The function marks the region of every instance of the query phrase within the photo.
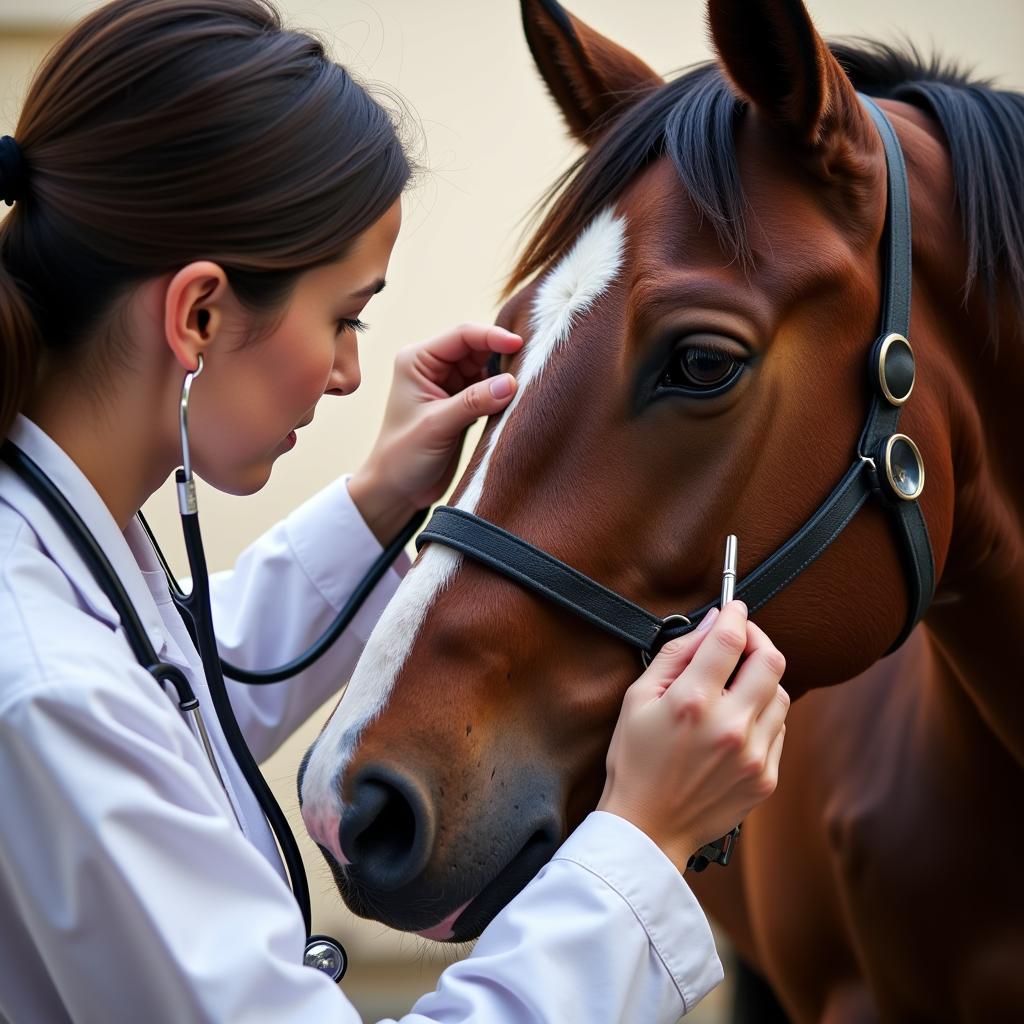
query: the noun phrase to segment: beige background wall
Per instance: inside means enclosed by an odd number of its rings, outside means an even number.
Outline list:
[[[210,566],[227,568],[242,546],[308,495],[346,469],[355,468],[370,446],[386,392],[395,348],[464,319],[491,320],[504,273],[511,265],[524,212],[575,154],[532,66],[513,0],[286,0],[281,5],[292,25],[313,29],[330,41],[337,57],[365,77],[397,88],[412,106],[422,137],[421,159],[428,169],[405,201],[405,222],[384,294],[374,299],[363,316],[373,328],[361,341],[365,384],[353,398],[325,400],[314,425],[302,433],[297,449],[279,461],[270,484],[257,496],[239,499],[200,489]],[[1013,86],[1024,87],[1024,0],[810,0],[819,29],[829,35],[862,34],[892,40],[902,35],[926,50],[933,47]],[[403,1012],[414,993],[433,984],[438,953],[424,954],[425,943],[345,920],[318,854],[306,844],[318,928],[345,936],[357,960],[348,985],[368,1014]],[[578,0],[569,7],[591,24],[638,52],[652,66],[664,73],[709,56],[701,4],[693,0]],[[96,5],[66,0],[0,0],[0,134],[12,132],[31,71],[62,27]],[[293,782],[296,762],[324,716],[318,714],[303,733],[265,766],[285,805],[294,809]],[[145,509],[177,568],[183,568],[175,499],[167,487]],[[396,974],[394,955],[405,970]]]

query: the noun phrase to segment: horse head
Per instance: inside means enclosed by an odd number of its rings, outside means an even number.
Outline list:
[[[569,128],[586,148],[523,255],[498,322],[526,338],[525,350],[504,366],[519,377],[519,393],[504,415],[489,422],[452,503],[485,518],[659,616],[689,611],[716,599],[725,535],[740,536],[740,579],[770,556],[815,513],[854,460],[872,390],[865,359],[879,329],[887,191],[886,158],[880,135],[849,75],[866,91],[896,57],[888,51],[831,50],[818,36],[800,0],[710,0],[710,26],[718,59],[666,83],[644,63],[549,0],[523,0],[524,26],[535,61]],[[301,787],[304,816],[352,910],[436,939],[471,939],[522,888],[596,802],[603,784],[605,752],[625,690],[642,669],[635,649],[455,550],[427,544],[374,631],[343,699],[307,757]],[[897,130],[911,181],[915,248],[913,336],[918,377],[899,427],[918,444],[928,479],[919,502],[940,579],[954,532],[954,414],[964,388],[951,340],[959,333],[983,340],[999,328],[985,303],[960,301],[972,256],[949,212],[957,200],[942,131],[917,104],[882,101]],[[911,602],[903,552],[884,503],[868,501],[819,556],[767,601],[757,618],[788,658],[787,687],[794,697],[853,677],[883,656],[902,632]]]

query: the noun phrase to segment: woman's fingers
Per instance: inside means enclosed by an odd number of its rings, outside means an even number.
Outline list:
[[[460,437],[463,431],[480,417],[493,415],[505,409],[514,396],[517,385],[514,377],[510,374],[501,374],[496,377],[470,385],[452,396],[435,401],[430,411],[430,421],[426,432],[432,437],[446,443]]]
[[[731,601],[722,609],[686,669],[680,683],[686,680],[686,685],[675,684],[669,688],[666,698],[684,703],[690,700],[694,691],[703,696],[720,695],[724,684],[734,670],[746,647],[747,641],[747,610],[743,601]]]
[[[683,871],[690,855],[703,844],[723,835],[775,788],[788,699],[782,697],[759,708],[747,693],[767,686],[762,677],[774,669],[757,668],[744,680],[741,698],[724,688],[745,651],[758,652],[764,648],[763,633],[747,630],[747,612],[742,602],[732,602],[714,618],[707,616],[711,627],[668,644],[627,694],[606,757],[606,783],[598,808],[622,815],[645,831]],[[778,692],[777,678],[771,685]]]
[[[630,689],[638,693],[642,692],[650,696],[660,696],[674,683],[690,662],[694,654],[701,644],[718,614],[718,609],[711,609],[695,630],[664,645],[652,660],[646,671]]]
[[[429,341],[422,343],[422,347],[425,352],[446,363],[456,365],[470,357],[479,365],[483,365],[493,352],[508,354],[518,352],[524,342],[521,337],[494,325],[484,325],[467,323],[460,325]]]
[[[750,741],[752,750],[770,752],[784,726],[790,705],[789,695],[780,685],[776,684],[772,696],[767,705],[754,722],[750,732]]]
[[[784,722],[779,729],[772,743],[769,748],[764,771],[764,783],[765,797],[770,796],[774,791],[778,783],[779,767],[785,739],[786,727]]]
[[[354,477],[365,507],[422,508],[438,499],[451,482],[467,428],[481,417],[501,414],[514,399],[518,384],[510,373],[500,373],[481,381],[483,367],[492,353],[515,353],[523,346],[522,338],[497,326],[466,323],[428,341],[405,346],[396,356],[394,377],[381,432],[364,466]]]
[[[479,381],[492,354],[510,354],[518,352],[524,342],[519,336],[493,325],[463,324],[432,339],[409,346],[402,354],[400,364],[407,366],[427,384],[453,396]]]
[[[744,660],[728,691],[731,696],[746,703],[759,715],[776,696],[779,682],[783,675],[786,665],[785,658],[768,637],[756,624],[747,621],[747,641]]]
[[[486,365],[486,360],[482,352],[479,357],[466,357],[459,360],[457,364],[457,368],[460,375],[467,380],[479,375],[483,365]]]

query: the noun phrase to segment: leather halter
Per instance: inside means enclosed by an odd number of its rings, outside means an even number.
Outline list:
[[[900,646],[929,607],[934,591],[934,564],[928,531],[918,501],[924,482],[924,465],[916,444],[896,431],[901,411],[913,388],[915,369],[909,334],[912,275],[910,205],[906,169],[899,142],[887,117],[871,99],[860,97],[880,133],[887,162],[887,203],[882,247],[885,255],[880,332],[869,354],[870,404],[852,464],[823,504],[779,549],[736,584],[735,598],[744,600],[753,614],[799,575],[837,538],[871,495],[877,496],[889,513],[904,557],[908,587],[908,613],[903,629],[890,651]],[[689,633],[717,601],[711,601],[686,615],[661,618],[565,564],[543,550],[476,515],[455,507],[438,507],[415,544],[439,543],[467,555],[650,655],[671,639]]]

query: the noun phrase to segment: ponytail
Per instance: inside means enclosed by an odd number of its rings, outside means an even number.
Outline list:
[[[400,118],[329,58],[320,39],[285,28],[272,0],[112,0],[80,21],[52,50],[35,75],[12,137],[0,137],[0,199],[15,208],[0,226],[0,439],[34,389],[42,352],[66,367],[102,324],[114,301],[133,285],[203,258],[219,263],[240,302],[259,315],[279,311],[301,272],[343,258],[357,237],[394,205],[413,172],[399,134]]]
[[[26,297],[16,279],[8,270],[3,258],[3,253],[7,224],[0,226],[0,441],[8,434],[17,413],[24,407],[34,385],[41,347],[41,340],[37,323]]]

